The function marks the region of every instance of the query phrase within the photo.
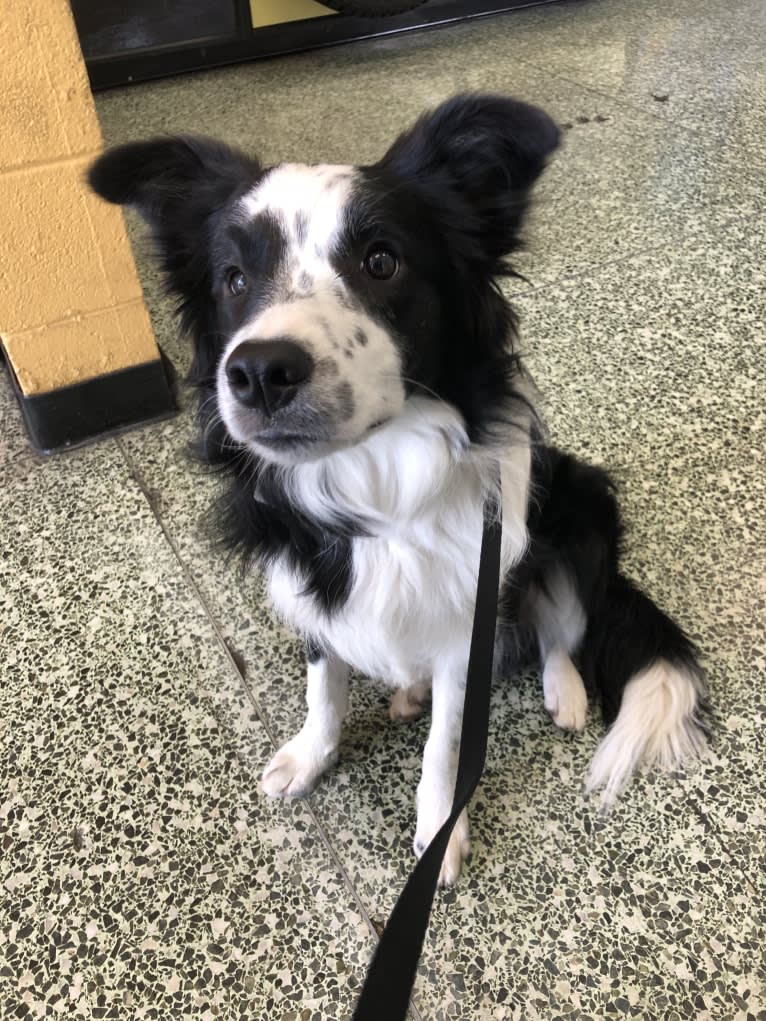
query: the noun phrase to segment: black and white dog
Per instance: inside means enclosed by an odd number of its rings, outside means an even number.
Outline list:
[[[406,716],[432,687],[432,719],[417,797],[416,853],[423,850],[446,817],[452,801],[485,498],[496,496],[496,465],[500,466],[503,523],[501,599],[498,609],[496,667],[507,674],[531,652],[540,659],[545,706],[560,727],[577,730],[586,723],[587,691],[600,701],[610,729],[596,752],[586,784],[611,799],[642,760],[673,768],[703,749],[705,684],[692,645],[679,628],[619,572],[621,527],[612,484],[606,474],[546,445],[534,405],[534,390],[514,349],[516,320],[497,283],[512,272],[505,259],[517,246],[530,189],[558,141],[558,129],[543,111],[501,96],[468,95],[452,99],[418,121],[371,167],[284,164],[271,168],[209,139],[173,137],[126,145],[104,154],[90,170],[90,185],[106,200],[136,207],[152,227],[169,288],[178,296],[181,323],[196,345],[191,379],[198,388],[202,455],[225,471],[228,486],[219,514],[228,544],[264,569],[275,609],[306,641],[308,649],[308,713],[301,731],[279,750],[263,773],[263,789],[272,796],[303,796],[335,761],[347,706],[349,667],[387,681],[395,692],[392,714]],[[470,845],[465,812],[454,832],[442,867],[441,882],[454,883]]]

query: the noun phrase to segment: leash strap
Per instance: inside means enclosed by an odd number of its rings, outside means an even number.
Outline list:
[[[502,524],[499,511],[488,499],[484,506],[484,520],[473,627],[467,673],[456,785],[451,813],[414,868],[393,910],[375,951],[352,1021],[405,1021],[441,867],[451,832],[460,814],[468,803],[482,775],[486,753],[494,646],[498,599]]]

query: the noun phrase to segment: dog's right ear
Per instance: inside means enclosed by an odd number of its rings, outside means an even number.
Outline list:
[[[213,285],[209,257],[212,218],[227,204],[251,188],[263,173],[257,161],[214,140],[200,137],[168,137],[127,144],[105,152],[89,167],[88,182],[93,191],[109,202],[135,208],[151,227],[168,287],[180,297],[179,309],[183,327],[200,333],[207,325],[202,321]]]

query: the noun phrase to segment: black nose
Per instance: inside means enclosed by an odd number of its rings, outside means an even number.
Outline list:
[[[285,406],[293,399],[301,385],[308,381],[312,373],[314,363],[309,354],[296,343],[288,339],[281,338],[261,341],[247,341],[238,345],[228,358],[225,370],[228,382],[235,399],[244,406],[262,411],[271,416],[277,409]]]

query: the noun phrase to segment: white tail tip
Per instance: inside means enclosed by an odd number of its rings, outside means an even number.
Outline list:
[[[674,769],[701,755],[706,745],[706,732],[700,721],[700,710],[705,691],[702,676],[692,668],[678,668],[660,659],[648,669],[632,678],[625,687],[617,718],[598,747],[591,763],[586,782],[587,792],[603,789],[603,805],[609,806],[641,763],[654,764],[665,770]]]

